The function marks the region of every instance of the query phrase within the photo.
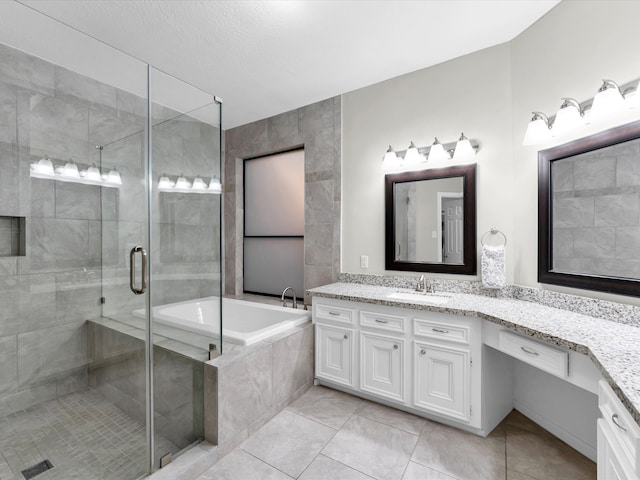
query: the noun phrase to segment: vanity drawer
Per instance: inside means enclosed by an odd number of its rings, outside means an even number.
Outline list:
[[[360,325],[393,332],[404,333],[405,329],[406,318],[403,316],[393,315],[374,312],[360,311]]]
[[[564,378],[568,377],[568,352],[550,346],[532,339],[518,335],[506,330],[499,331],[499,349],[505,353],[559,377]]]
[[[466,325],[462,325],[440,320],[431,320],[415,318],[413,322],[414,335],[424,337],[452,342],[466,345],[470,343],[470,327]]]
[[[347,308],[323,304],[322,303],[314,305],[315,311],[315,317],[318,319],[328,320],[340,323],[351,324],[354,322],[355,314],[355,310]]]
[[[598,398],[599,408],[603,416],[603,421],[609,425],[617,442],[621,447],[621,455],[625,457],[635,470],[636,472],[640,472],[640,428],[608,384],[604,380],[600,380],[599,385],[599,396]]]

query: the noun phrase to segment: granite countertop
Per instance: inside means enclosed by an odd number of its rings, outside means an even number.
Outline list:
[[[417,304],[407,300],[391,299],[387,296],[394,292],[413,292],[413,290],[351,283],[336,283],[307,290],[313,296],[454,314],[478,317],[542,340],[589,356],[635,420],[640,425],[640,328],[633,326],[542,305],[527,301],[505,298],[496,298],[479,295],[441,292],[452,298],[444,305]]]

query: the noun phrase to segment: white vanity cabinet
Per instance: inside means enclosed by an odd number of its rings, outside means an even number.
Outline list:
[[[316,297],[313,303],[313,319],[316,330],[316,379],[321,383],[421,415],[434,418],[472,431],[480,431],[481,393],[481,321],[477,318],[427,311]]]
[[[639,480],[640,462],[640,428],[616,396],[612,389],[605,381],[601,379],[599,386],[598,404],[602,415],[597,424],[598,457],[597,461],[598,469],[598,480]]]

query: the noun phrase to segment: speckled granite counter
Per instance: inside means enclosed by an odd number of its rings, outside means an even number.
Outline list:
[[[589,356],[635,420],[640,424],[640,328],[624,324],[525,301],[508,298],[496,298],[479,295],[451,293],[451,299],[444,305],[417,304],[410,301],[387,298],[390,293],[402,291],[409,292],[413,290],[351,283],[336,283],[308,290],[312,296],[455,314],[478,317],[542,340]]]

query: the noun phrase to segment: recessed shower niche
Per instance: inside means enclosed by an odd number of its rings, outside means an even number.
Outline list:
[[[0,216],[0,257],[19,256],[25,256],[25,217],[4,216]]]

